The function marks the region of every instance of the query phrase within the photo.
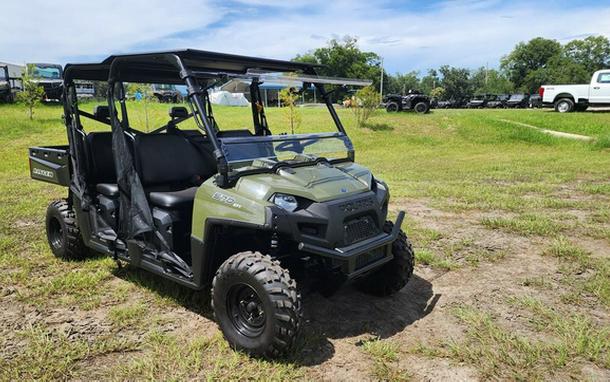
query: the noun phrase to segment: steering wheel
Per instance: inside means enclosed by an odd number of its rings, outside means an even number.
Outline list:
[[[303,153],[304,148],[313,144],[317,142],[320,139],[309,139],[311,140],[301,142],[297,140],[293,141],[286,141],[279,144],[274,149],[278,152],[290,151],[298,153]]]

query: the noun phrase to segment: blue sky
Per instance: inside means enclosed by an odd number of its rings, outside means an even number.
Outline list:
[[[0,26],[0,61],[19,63],[38,61],[68,63],[100,60],[113,53],[184,48],[191,48],[286,59],[323,45],[329,39],[346,35],[358,36],[362,49],[374,51],[384,57],[385,67],[390,72],[422,71],[445,64],[474,68],[486,65],[496,67],[499,59],[517,43],[538,36],[557,39],[563,43],[590,35],[604,35],[610,37],[610,1],[460,0],[431,1],[349,0],[294,0],[232,0],[228,1],[208,0],[79,0],[31,1],[2,0],[6,16]]]

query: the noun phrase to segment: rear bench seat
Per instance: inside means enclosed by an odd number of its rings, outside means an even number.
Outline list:
[[[151,204],[162,208],[177,209],[192,208],[193,202],[197,188],[202,182],[214,173],[214,169],[202,159],[202,155],[198,151],[187,139],[181,136],[170,134],[142,134],[135,137],[135,165],[141,181]]]
[[[183,132],[184,135],[172,134],[139,134],[129,143],[133,145],[135,167],[151,204],[162,208],[175,209],[191,208],[197,188],[204,180],[215,174],[214,157],[204,149],[198,150],[185,136],[193,135]],[[90,177],[89,182],[95,184],[96,192],[114,199],[120,195],[116,181],[116,171],[113,157],[111,132],[92,132],[87,135],[86,139],[88,148],[89,170]],[[98,106],[94,111],[94,116],[105,120],[108,116],[108,107]]]
[[[96,184],[96,191],[104,195],[111,197],[118,196],[118,188],[116,184],[116,174],[112,152],[112,132],[91,132],[86,137],[88,149],[89,163],[89,182]]]

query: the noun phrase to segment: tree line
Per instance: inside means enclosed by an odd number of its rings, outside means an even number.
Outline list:
[[[410,90],[416,89],[440,99],[459,99],[477,94],[489,93],[498,94],[519,92],[528,93],[535,93],[542,84],[563,84],[588,83],[594,71],[610,67],[610,41],[605,36],[590,36],[583,39],[576,39],[564,44],[552,39],[538,37],[526,42],[520,42],[506,55],[500,61],[498,69],[483,67],[472,69],[444,65],[438,68],[430,69],[423,75],[416,71],[391,74],[383,70],[383,88],[385,94],[390,93],[405,94]],[[357,37],[346,36],[341,39],[332,39],[324,46],[297,56],[292,60],[324,65],[318,71],[320,75],[371,79],[375,88],[379,89],[382,75],[381,57],[376,53],[363,51],[359,48]]]

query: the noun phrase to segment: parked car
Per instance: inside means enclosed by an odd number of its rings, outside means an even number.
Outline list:
[[[389,94],[383,97],[383,102],[387,112],[395,112],[413,110],[421,115],[429,112],[431,102],[430,98],[419,91],[410,89],[408,94],[404,96],[397,94]]]
[[[445,109],[452,108],[455,103],[455,100],[444,100],[442,101],[438,101],[436,107],[436,108],[441,109]]]
[[[506,94],[499,94],[501,95],[496,95],[493,99],[488,101],[487,106],[487,108],[504,108],[506,107],[506,103],[510,97],[510,95]]]
[[[5,102],[12,102],[13,96],[9,75],[8,67],[5,64],[0,67],[0,101]]]
[[[9,103],[14,101],[16,98],[16,93],[22,90],[22,86],[20,74],[15,68],[18,68],[18,66],[9,64],[4,64],[0,64],[0,102],[5,102]]]
[[[26,69],[31,77],[33,82],[38,83],[44,90],[43,101],[61,101],[63,90],[63,70],[61,66],[56,64],[40,63],[26,63]]]
[[[510,97],[506,102],[506,107],[509,108],[524,108],[528,107],[529,103],[529,94],[517,93],[515,94],[510,95]]]
[[[541,108],[543,105],[542,101],[542,97],[538,94],[531,94],[529,100],[529,107],[532,108]]]
[[[610,106],[610,69],[595,71],[589,84],[581,85],[543,85],[539,90],[539,94],[542,98],[543,105],[553,105],[556,111],[562,113],[576,111],[584,111],[590,106]]]
[[[480,95],[476,95],[469,100],[466,106],[468,108],[484,108],[488,105],[487,104],[490,99],[493,99],[494,95],[486,94],[478,94]]]

